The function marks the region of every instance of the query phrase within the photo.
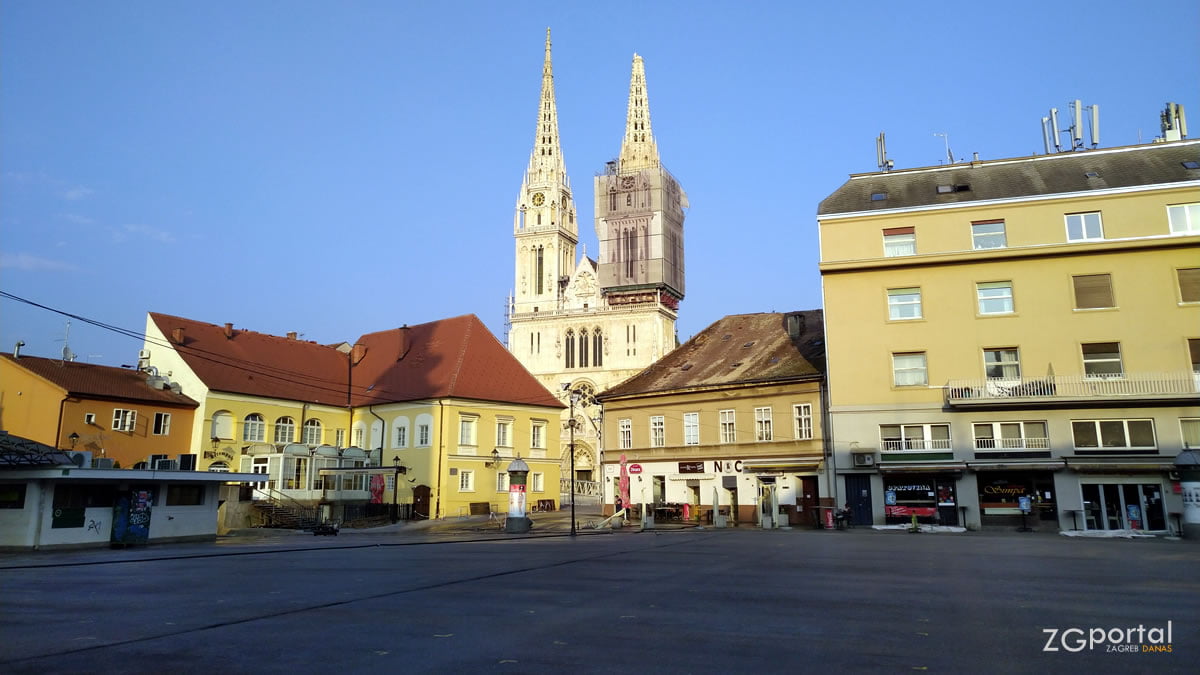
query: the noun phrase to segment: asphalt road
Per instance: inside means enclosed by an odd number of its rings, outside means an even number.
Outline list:
[[[0,556],[0,672],[324,672],[673,673],[852,671],[919,672],[1195,672],[1200,658],[1200,544],[1159,540],[1081,540],[1049,535],[727,530],[682,531],[503,538],[491,534],[413,535],[346,533],[337,538],[285,536],[130,551],[95,551]],[[1048,629],[1079,628],[1085,641],[1093,629],[1165,627],[1171,621],[1171,653],[1110,651],[1105,643],[1075,651],[1077,633],[1047,652]]]

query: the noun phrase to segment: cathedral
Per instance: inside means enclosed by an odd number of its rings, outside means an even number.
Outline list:
[[[508,349],[548,388],[568,403],[572,393],[578,394],[574,408],[575,478],[579,481],[598,481],[603,444],[596,394],[636,374],[677,346],[675,323],[684,291],[683,223],[688,199],[675,178],[662,166],[652,131],[644,62],[638,54],[633,57],[624,136],[617,160],[609,161],[593,181],[594,224],[599,244],[597,260],[580,253],[576,205],[560,144],[548,28],[533,148],[514,208],[515,284],[508,305]],[[571,409],[566,409],[562,418],[563,476],[569,476]]]

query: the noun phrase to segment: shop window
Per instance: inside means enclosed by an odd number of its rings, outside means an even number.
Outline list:
[[[1094,484],[1086,483],[1081,486],[1084,516],[1084,530],[1140,530],[1163,531],[1167,529],[1163,504],[1163,491],[1161,485],[1152,483],[1138,484]]]
[[[171,484],[167,486],[166,501],[166,506],[191,506],[202,505],[204,502],[205,485],[181,484]]]
[[[665,418],[662,416],[650,416],[650,447],[665,447]]]
[[[914,425],[880,425],[881,450],[886,451],[914,451],[947,450],[951,448],[949,424],[916,424]]]
[[[1072,422],[1074,444],[1077,449],[1132,449],[1157,448],[1152,420],[1116,420],[1077,420]]]
[[[997,422],[977,423],[973,425],[976,450],[1040,450],[1049,448],[1046,421],[1029,421],[1027,422]]]
[[[24,509],[25,501],[27,487],[26,483],[14,483],[10,484],[0,484],[0,509]]]
[[[1096,378],[1123,377],[1123,366],[1119,342],[1107,342],[1105,343],[1086,343],[1081,346],[1085,377]]]

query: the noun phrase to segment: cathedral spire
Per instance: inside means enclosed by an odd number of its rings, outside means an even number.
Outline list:
[[[528,180],[532,183],[566,183],[566,172],[560,146],[551,56],[551,30],[547,27],[541,90],[534,146],[529,165]]]
[[[652,134],[644,65],[642,57],[634,53],[628,103],[626,128],[620,155],[620,170],[629,170],[658,167],[660,163],[657,147]]]

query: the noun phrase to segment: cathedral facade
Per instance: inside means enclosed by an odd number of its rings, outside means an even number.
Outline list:
[[[575,407],[563,411],[562,437],[564,465],[570,464],[570,425],[574,419],[575,479],[597,482],[604,445],[600,433],[600,409],[593,396],[635,375],[677,346],[675,325],[684,290],[683,221],[688,198],[675,179],[661,164],[651,127],[644,63],[639,55],[633,57],[625,132],[618,159],[608,162],[594,181],[594,225],[600,247],[597,260],[580,254],[577,211],[560,146],[548,29],[533,150],[517,198],[514,219],[515,259],[514,291],[508,306],[508,348],[537,379],[568,403],[572,393],[577,394]]]

